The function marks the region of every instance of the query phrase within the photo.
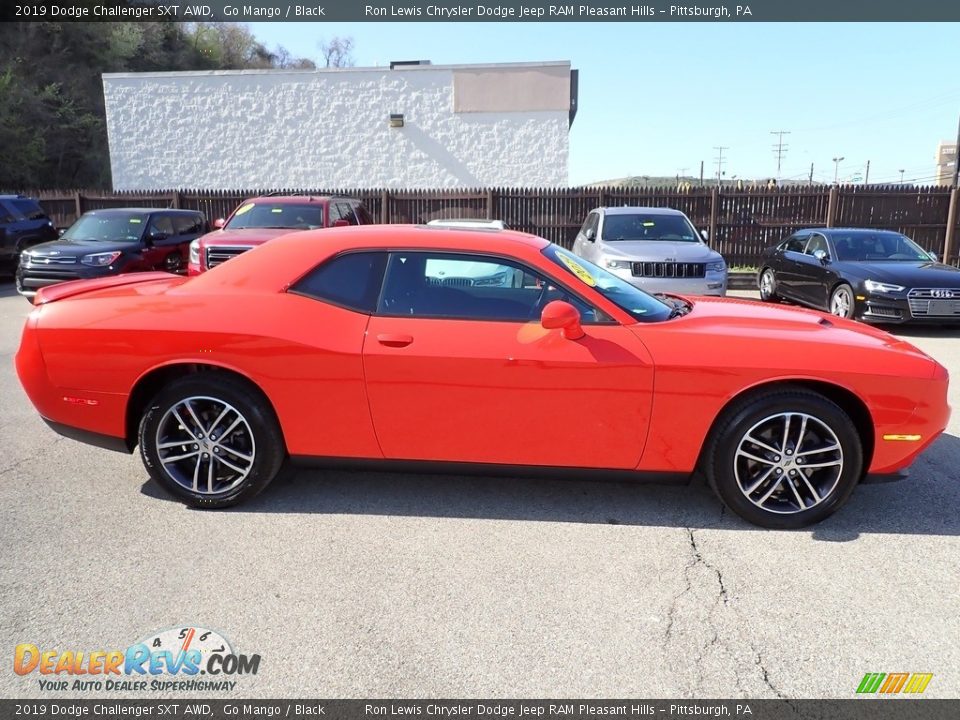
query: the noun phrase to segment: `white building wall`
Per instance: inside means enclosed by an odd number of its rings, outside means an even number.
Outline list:
[[[568,184],[568,109],[498,112],[454,112],[454,67],[421,66],[407,69],[352,69],[293,71],[227,71],[203,73],[105,74],[103,80],[113,183],[116,190],[173,189],[320,188],[384,187],[389,188],[439,188],[493,186],[563,186]],[[405,127],[389,128],[390,113],[403,113]],[[569,79],[569,64],[555,63],[546,68],[555,76],[559,69]]]

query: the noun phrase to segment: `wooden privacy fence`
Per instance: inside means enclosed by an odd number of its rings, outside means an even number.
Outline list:
[[[755,266],[763,250],[802,227],[861,227],[896,230],[905,233],[952,264],[958,264],[960,219],[957,190],[945,187],[859,186],[799,186],[767,189],[600,187],[558,188],[495,188],[471,190],[419,190],[347,189],[211,191],[184,190],[136,192],[72,191],[26,191],[39,200],[58,226],[65,227],[87,210],[132,206],[200,209],[210,220],[226,216],[245,198],[268,194],[343,195],[362,199],[378,223],[420,223],[439,218],[482,218],[502,220],[512,228],[533,233],[569,248],[589,211],[595,207],[627,205],[673,207],[686,213],[697,227],[708,230],[711,245],[723,254],[731,266]]]

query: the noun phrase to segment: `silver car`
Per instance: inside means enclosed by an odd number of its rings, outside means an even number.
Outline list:
[[[592,210],[578,233],[572,249],[575,254],[611,272],[634,285],[650,293],[669,292],[681,294],[725,296],[727,286],[727,266],[722,256],[707,246],[688,218],[681,211],[665,208],[627,207],[606,207]]]

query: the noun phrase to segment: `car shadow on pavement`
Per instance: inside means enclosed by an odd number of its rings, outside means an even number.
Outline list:
[[[5,297],[11,297],[17,295],[16,286],[12,279],[4,277],[0,277],[0,298]]]
[[[758,529],[728,512],[699,478],[687,485],[673,486],[603,480],[543,479],[334,470],[299,469],[274,482],[263,494],[240,506],[223,512],[254,513],[311,513],[562,522],[638,526],[744,530]],[[811,533],[813,538],[834,543],[855,540],[862,534],[882,533],[960,536],[960,472],[960,439],[945,434],[916,463],[909,478],[901,482],[860,486],[843,509],[820,524],[798,532]],[[174,501],[150,480],[143,485],[142,492],[151,497]]]

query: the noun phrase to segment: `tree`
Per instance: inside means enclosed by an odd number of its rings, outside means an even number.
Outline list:
[[[353,67],[355,63],[352,53],[354,45],[353,38],[347,37],[343,38],[336,36],[329,41],[322,41],[318,44],[325,67],[335,67],[339,68],[346,67]]]

